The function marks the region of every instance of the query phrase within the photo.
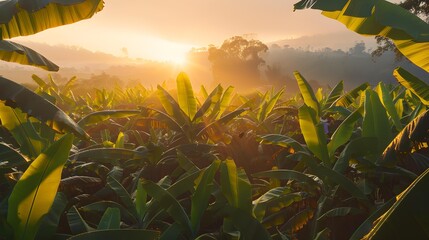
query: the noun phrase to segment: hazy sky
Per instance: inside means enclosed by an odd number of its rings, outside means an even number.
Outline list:
[[[105,0],[105,8],[91,19],[69,25],[47,30],[36,35],[18,38],[27,41],[45,42],[53,45],[57,44],[76,45],[95,51],[101,51],[121,55],[127,54],[131,57],[137,57],[158,60],[179,60],[191,47],[204,47],[210,44],[220,45],[226,39],[234,35],[254,34],[254,38],[267,42],[288,38],[332,32],[347,31],[340,23],[322,16],[318,10],[304,10],[293,12],[293,4],[297,0],[143,0]]]

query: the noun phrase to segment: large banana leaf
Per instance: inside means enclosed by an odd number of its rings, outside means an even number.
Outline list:
[[[315,115],[317,120],[319,119],[320,113],[320,105],[315,95],[313,90],[309,84],[303,76],[298,72],[294,72],[294,75],[296,79],[302,96],[306,105],[314,110],[316,115]]]
[[[181,72],[177,77],[176,81],[177,85],[178,96],[178,101],[179,105],[183,112],[187,115],[189,119],[193,119],[197,111],[197,104],[189,77],[183,72]]]
[[[82,138],[87,139],[89,138],[88,134],[82,129],[63,111],[42,97],[22,86],[12,81],[2,77],[0,77],[0,100],[6,101],[6,105],[19,108],[24,112],[48,124],[53,129],[60,132],[68,131],[73,133]]]
[[[59,67],[55,64],[40,54],[31,49],[20,44],[4,40],[0,40],[0,59],[8,62],[12,62],[39,67],[49,71],[58,71]]]
[[[392,133],[387,114],[385,109],[381,102],[379,97],[377,93],[370,89],[367,89],[365,93],[364,109],[364,113],[362,127],[362,135],[365,137],[377,137],[378,141],[379,152],[381,153],[390,142],[392,139]]]
[[[414,239],[425,239],[429,238],[429,207],[426,205],[429,200],[429,195],[427,192],[429,185],[429,169],[422,174],[405,190],[401,194],[397,196],[397,201],[386,213],[379,218],[371,231],[362,239],[407,239],[411,237]]]
[[[429,25],[417,16],[397,5],[384,0],[369,1],[353,0],[330,1],[322,0],[303,0],[295,4],[295,9],[300,9],[308,7],[323,10],[322,14],[330,18],[335,19],[342,23],[351,30],[363,35],[375,35],[387,37],[392,39],[398,50],[406,56],[413,63],[429,72],[429,58],[427,52],[429,49]]]
[[[31,164],[17,183],[14,188],[9,199],[9,203],[7,221],[13,226],[16,239],[34,239],[43,216],[48,213],[53,202],[60,182],[62,169],[68,157],[72,145],[73,135],[66,135],[50,146],[46,152],[39,155]]]
[[[383,82],[380,82],[377,86],[376,90],[380,98],[381,102],[385,108],[397,130],[400,131],[402,130],[402,123],[401,123],[399,115],[395,106],[393,102],[393,99],[388,90]]]
[[[85,116],[80,120],[79,120],[78,124],[80,127],[84,127],[90,125],[96,124],[100,122],[105,121],[112,118],[122,118],[131,117],[139,114],[142,112],[139,110],[102,110],[104,111],[93,112]]]
[[[344,90],[344,85],[343,81],[340,81],[331,91],[328,96],[328,97],[323,106],[323,109],[321,110],[325,110],[329,108],[333,105],[336,100],[340,98]]]
[[[429,130],[429,109],[416,118],[405,127],[392,141],[385,149],[378,163],[389,166],[393,166],[403,157],[411,153],[414,147],[419,145],[419,143],[426,142]]]
[[[306,105],[299,108],[299,118],[300,128],[303,135],[306,143],[308,147],[317,158],[324,162],[326,166],[330,166],[331,164],[329,157],[327,145],[327,139],[323,129],[323,127],[316,117],[317,115],[313,108]]]
[[[104,4],[103,0],[46,0],[42,1],[24,0],[5,0],[0,2],[0,24],[1,34],[0,38],[4,39],[21,36],[31,35],[47,29],[73,23],[82,20],[90,18],[96,13],[103,9]]]
[[[404,69],[399,67],[394,70],[393,74],[398,81],[398,82],[417,96],[423,104],[429,106],[429,85],[424,82],[410,73]]]

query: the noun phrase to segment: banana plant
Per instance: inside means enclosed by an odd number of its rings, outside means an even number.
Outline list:
[[[225,114],[224,113],[231,101],[233,88],[228,88],[224,91],[220,85],[215,88],[207,97],[198,109],[197,101],[189,77],[184,73],[180,73],[176,79],[177,87],[177,101],[162,87],[158,85],[158,97],[165,111],[166,112],[162,112],[153,108],[144,108],[155,112],[160,120],[167,123],[170,127],[184,136],[190,143],[196,138],[198,139],[203,138],[210,139],[214,142],[221,140],[228,142],[228,134],[222,131],[223,126],[245,111],[242,107]]]

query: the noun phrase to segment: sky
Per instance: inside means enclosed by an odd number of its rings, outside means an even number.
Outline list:
[[[94,51],[100,51],[120,56],[124,56],[162,61],[180,62],[184,59],[187,52],[192,48],[207,47],[210,43],[219,46],[225,39],[238,35],[247,35],[266,43],[273,41],[334,32],[347,31],[343,25],[333,20],[322,16],[319,11],[310,9],[306,10],[293,11],[294,0],[147,0],[105,0],[105,8],[91,19],[68,25],[46,30],[35,35],[16,38],[17,40],[41,42],[56,45],[60,44],[78,46]]]

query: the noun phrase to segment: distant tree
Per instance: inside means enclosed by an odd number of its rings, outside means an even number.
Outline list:
[[[265,44],[258,40],[253,39],[249,40],[241,36],[234,36],[224,41],[224,43],[218,48],[213,45],[209,46],[208,53],[209,53],[208,58],[211,64],[213,77],[216,82],[222,83],[227,85],[254,86],[261,84],[260,79],[261,81],[260,67],[266,64],[261,55],[269,50]]]
[[[423,19],[427,22],[429,22],[429,0],[406,0],[398,4],[402,7],[404,8]],[[371,53],[373,57],[377,57],[381,56],[384,52],[389,51],[394,51],[396,55],[396,60],[401,60],[403,56],[401,52],[398,51],[392,41],[387,38],[380,36],[376,36],[375,38],[377,42],[378,45],[376,49]]]
[[[357,55],[361,55],[365,53],[366,47],[364,42],[358,42],[360,43],[356,43],[354,47],[349,49],[348,53],[349,52],[351,54]]]

